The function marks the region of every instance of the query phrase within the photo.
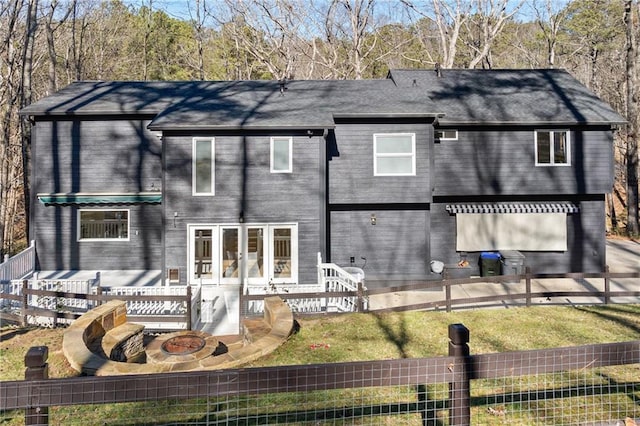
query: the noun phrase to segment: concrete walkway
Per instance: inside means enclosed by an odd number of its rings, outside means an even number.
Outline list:
[[[607,240],[607,262],[611,272],[631,272],[640,273],[640,243],[627,240]],[[369,301],[369,307],[373,310],[390,308],[445,300],[445,290],[432,290],[399,292],[370,296]],[[525,293],[525,280],[518,283],[484,283],[457,285],[451,287],[452,300],[489,296],[495,296]],[[604,279],[554,279],[532,280],[531,289],[532,293],[545,292],[583,292],[604,291]],[[603,303],[602,299],[590,296],[584,297],[570,296],[557,297],[541,297],[532,299],[532,305],[564,305],[571,304],[582,305],[599,304]],[[640,278],[616,278],[610,280],[610,291],[640,291]],[[526,305],[524,299],[510,300],[501,300],[497,301],[454,306],[457,310],[463,308],[469,309],[480,307],[501,307],[508,308]],[[614,303],[640,303],[640,297],[612,298]]]

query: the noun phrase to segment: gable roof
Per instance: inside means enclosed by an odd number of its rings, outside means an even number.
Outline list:
[[[533,70],[469,70],[441,69],[440,76],[433,70],[392,70],[388,76],[400,87],[406,88],[410,87],[432,100],[445,115],[438,122],[442,125],[504,124],[557,125],[588,124],[623,124],[627,121],[566,71],[555,69]]]
[[[284,92],[277,81],[261,80],[246,81],[116,82],[77,82],[21,110],[21,115],[42,116],[64,116],[142,114],[153,118],[149,128],[153,130],[260,129],[281,128],[313,129],[334,127],[337,117],[389,117],[438,118],[440,125],[501,124],[558,125],[585,124],[615,124],[626,123],[622,117],[564,70],[456,70],[444,69],[439,78],[434,70],[392,70],[387,79],[367,80],[296,80],[287,82]]]

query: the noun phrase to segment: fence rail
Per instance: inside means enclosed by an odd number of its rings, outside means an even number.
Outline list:
[[[166,294],[166,287],[154,288],[152,294],[148,294],[149,287],[142,290],[135,291],[136,287],[126,288],[133,291],[116,291],[111,293],[109,288],[104,288],[108,293],[103,293],[103,287],[95,287],[96,294],[91,293],[90,289],[80,292],[60,291],[29,287],[30,280],[22,280],[19,294],[2,293],[3,303],[10,306],[9,312],[4,312],[3,317],[26,325],[30,323],[30,318],[40,318],[51,319],[54,326],[58,324],[59,320],[66,322],[75,320],[88,310],[102,303],[112,300],[121,300],[127,302],[127,316],[130,321],[145,323],[166,324],[168,329],[191,329],[193,322],[193,304],[190,286],[172,290],[170,294]],[[46,284],[43,288],[51,288]],[[42,323],[41,319],[35,322]]]
[[[25,381],[0,382],[0,405],[5,410],[25,409],[25,424],[48,424],[48,407],[57,406],[211,398],[224,400],[223,421],[239,420],[229,408],[243,397],[287,393],[308,395],[320,391],[370,388],[373,394],[378,389],[401,386],[412,386],[414,402],[386,401],[394,409],[351,407],[347,404],[362,404],[362,399],[330,399],[321,411],[322,420],[336,413],[357,417],[361,415],[400,415],[408,413],[420,413],[423,424],[445,424],[435,420],[436,410],[446,411],[449,425],[471,425],[471,407],[495,400],[519,402],[534,398],[537,402],[547,399],[557,405],[578,395],[614,398],[619,389],[614,386],[604,387],[586,381],[579,386],[566,389],[556,383],[540,380],[541,387],[533,389],[528,382],[520,395],[513,393],[506,397],[501,386],[491,388],[493,393],[480,400],[471,397],[471,389],[478,380],[505,378],[514,382],[518,377],[566,372],[574,376],[599,368],[640,364],[640,341],[634,341],[548,349],[474,355],[469,354],[469,331],[463,324],[450,324],[449,329],[449,356],[444,357],[268,367],[110,377],[82,377],[46,380],[46,347],[32,348],[34,355],[25,357],[27,368]],[[448,394],[440,404],[428,403],[424,385],[448,384]],[[542,410],[543,419],[528,417],[528,424],[541,420],[554,423],[549,412]],[[640,408],[634,403],[622,416],[634,417],[640,413]],[[621,412],[616,410],[603,414],[613,420]],[[566,423],[565,417],[556,420],[555,424]],[[631,382],[629,387],[637,390],[638,383]],[[317,405],[318,401],[311,396],[311,405]],[[259,424],[259,415],[250,417]],[[279,404],[273,405],[269,409],[279,410]],[[261,413],[267,419],[273,412]],[[595,404],[591,409],[600,410]]]

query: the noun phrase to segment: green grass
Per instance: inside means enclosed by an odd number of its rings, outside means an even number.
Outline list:
[[[353,314],[334,316],[299,317],[300,331],[279,349],[248,367],[442,356],[448,353],[448,324],[464,323],[470,331],[471,354],[526,350],[634,340],[640,340],[640,305],[611,305],[594,307],[544,307],[470,310],[451,312],[416,312],[381,314]],[[50,409],[52,424],[205,424],[215,420],[227,424],[272,424],[285,422],[295,424],[324,423],[328,415],[332,424],[421,424],[416,402],[417,389],[410,387],[384,388],[313,392],[309,394],[286,393],[249,397],[235,400],[215,399],[142,403],[112,404],[107,406],[55,407]],[[472,424],[574,424],[589,421],[640,417],[640,366],[633,365],[550,375],[472,381]],[[24,373],[24,355],[29,346],[49,345],[50,377],[68,377],[76,374],[68,365],[60,350],[62,330],[35,329],[23,330],[3,327],[0,331],[0,380],[21,380]],[[433,408],[431,424],[446,424],[447,384],[424,387],[428,407]],[[15,425],[22,424],[22,413],[0,413],[0,424]],[[367,416],[376,413],[396,412],[407,408],[415,413],[389,416]],[[542,390],[555,398],[540,398],[536,392]],[[350,418],[353,413],[365,417]]]

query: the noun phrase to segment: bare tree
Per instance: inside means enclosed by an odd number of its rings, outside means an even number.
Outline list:
[[[476,13],[469,19],[464,22],[466,30],[465,44],[472,50],[473,56],[467,67],[471,69],[476,68],[481,62],[485,61],[490,69],[492,67],[490,57],[491,49],[494,42],[503,29],[505,25],[519,10],[524,2],[524,0],[520,0],[510,11],[506,10],[510,0],[476,0]],[[477,32],[477,37],[473,35]]]
[[[563,6],[558,9],[559,3],[553,0],[544,0],[544,11],[539,4],[541,2],[533,0],[533,5],[536,15],[536,22],[544,36],[547,48],[547,65],[550,69],[555,67],[556,50],[560,33],[567,18],[569,9]]]
[[[298,12],[305,9],[303,4],[295,4],[289,0],[249,0],[245,1],[225,0],[227,11],[213,17],[225,26],[225,30],[229,31],[233,39],[239,44],[237,48],[245,50],[266,67],[274,79],[292,78],[298,55],[296,49],[298,34],[297,29],[300,23]]]
[[[62,17],[57,17],[56,14],[59,4],[58,0],[52,0],[48,7],[48,11],[44,20],[46,33],[47,46],[47,50],[49,58],[48,71],[49,93],[54,93],[57,89],[57,79],[58,57],[56,50],[55,35],[56,31],[64,24],[72,12],[76,7],[76,0],[71,1]]]

